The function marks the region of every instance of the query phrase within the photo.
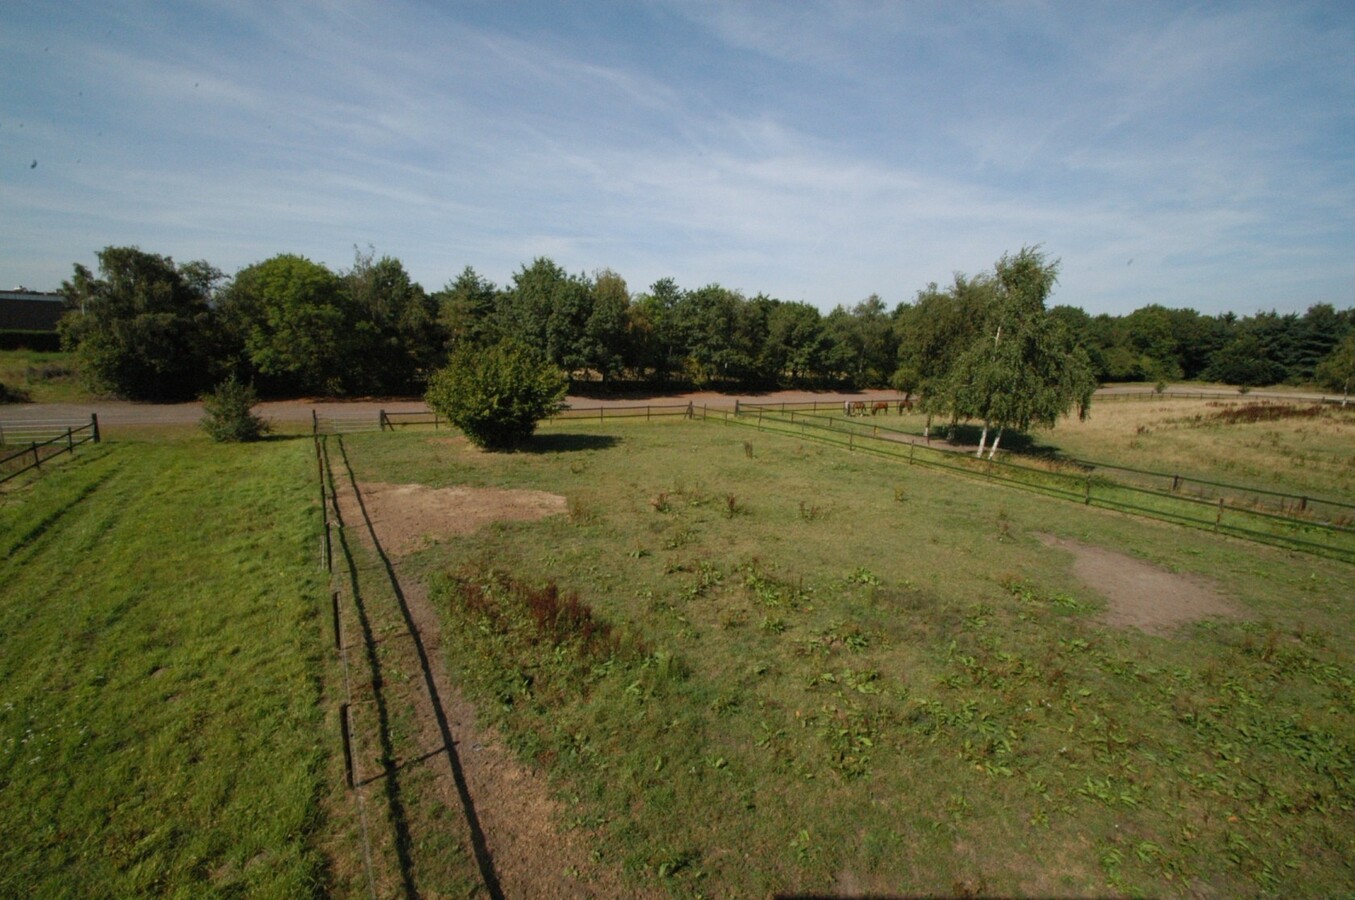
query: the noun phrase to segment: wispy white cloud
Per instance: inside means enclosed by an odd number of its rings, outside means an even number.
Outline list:
[[[1039,243],[1065,263],[1058,301],[1122,312],[1149,301],[1225,310],[1259,302],[1299,308],[1320,298],[1347,305],[1355,187],[1349,148],[1355,81],[1347,64],[1355,41],[1355,17],[1322,8],[1026,5],[934,6],[840,2],[798,5],[658,3],[619,10],[578,3],[552,9],[549,24],[523,8],[370,3],[204,3],[72,6],[64,19],[38,7],[0,8],[0,72],[18,93],[0,101],[0,209],[0,280],[57,281],[104,243],[132,243],[233,269],[277,252],[301,252],[336,266],[349,263],[355,242],[400,256],[418,279],[438,287],[468,263],[500,282],[534,255],[549,255],[573,271],[612,266],[638,288],[663,275],[690,286],[712,281],[830,307],[878,292],[894,303],[955,270],[976,271],[1024,244]],[[25,171],[2,151],[7,142],[28,159],[41,154],[40,169]]]

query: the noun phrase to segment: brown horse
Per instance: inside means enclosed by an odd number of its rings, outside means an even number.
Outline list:
[[[848,411],[847,415],[865,415],[866,411],[866,405],[864,401],[849,401]]]
[[[872,417],[882,411],[888,414],[889,404],[885,401],[875,401],[871,410]]]
[[[898,401],[898,414],[903,415],[905,411],[912,411],[914,404],[911,399],[902,399]]]

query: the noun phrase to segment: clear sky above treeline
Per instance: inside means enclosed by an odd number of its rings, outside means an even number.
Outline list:
[[[1337,2],[1134,3],[580,2],[565,3],[182,0],[178,2],[3,2],[0,14],[0,286],[52,290],[105,245],[133,245],[183,261],[202,258],[229,273],[282,252],[302,254],[338,270],[352,264],[355,245],[397,257],[429,291],[440,288],[468,265],[500,285],[539,255],[575,272],[615,269],[635,292],[666,276],[688,289],[711,283],[829,309],[878,293],[892,308],[932,282],[988,269],[1002,254],[1037,244],[1063,265],[1052,302],[1121,315],[1151,302],[1212,313],[1301,312],[1317,302],[1350,307],[1355,290],[1355,3]]]

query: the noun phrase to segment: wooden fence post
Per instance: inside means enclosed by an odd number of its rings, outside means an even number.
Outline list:
[[[94,443],[99,443],[101,439],[97,413],[91,413],[91,423],[93,439]]]
[[[41,461],[37,442],[33,441],[31,445],[31,449],[34,456],[34,467],[40,468]]]
[[[1214,526],[1214,531],[1217,532],[1221,524],[1221,520],[1224,507],[1224,498],[1220,496],[1218,503],[1218,507],[1216,515],[1216,520]]]
[[[318,427],[318,415],[315,409],[313,407],[312,413],[313,436],[319,434]]]

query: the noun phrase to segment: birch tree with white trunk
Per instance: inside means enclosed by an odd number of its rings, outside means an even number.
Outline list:
[[[1090,360],[1058,319],[1050,315],[1044,305],[1057,279],[1058,261],[1046,261],[1039,249],[1027,247],[1015,256],[1005,256],[996,264],[997,299],[983,334],[957,359],[951,371],[947,392],[954,414],[984,423],[976,456],[994,458],[1006,429],[1024,431],[1033,426],[1053,427],[1059,418],[1077,408],[1080,418],[1086,416],[1096,384]],[[990,433],[994,433],[991,447],[987,444]]]

